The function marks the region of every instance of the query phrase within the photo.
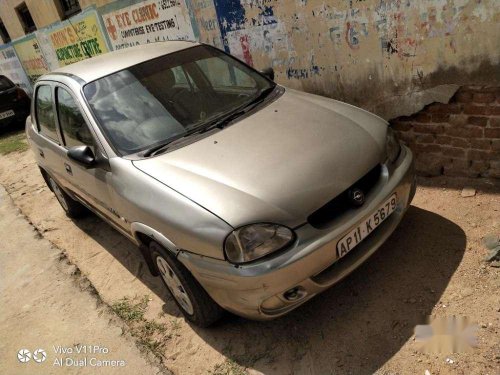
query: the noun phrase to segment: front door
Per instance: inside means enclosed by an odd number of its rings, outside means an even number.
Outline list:
[[[80,107],[71,92],[66,86],[60,84],[55,87],[55,96],[56,115],[61,137],[60,160],[62,172],[65,176],[66,188],[72,191],[76,197],[92,207],[101,214],[128,232],[127,223],[118,216],[113,208],[109,185],[112,173],[103,151],[91,129],[85,120]],[[87,168],[66,156],[69,148],[82,145],[89,146],[96,155],[100,155],[101,162],[94,168]]]

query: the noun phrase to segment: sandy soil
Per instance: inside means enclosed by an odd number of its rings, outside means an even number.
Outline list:
[[[123,335],[122,323],[89,292],[89,288],[77,274],[75,267],[67,264],[59,250],[53,247],[51,243],[39,235],[14,205],[4,189],[0,186],[0,231],[1,235],[0,252],[0,262],[1,266],[0,279],[1,290],[0,299],[0,329],[2,336],[0,343],[0,374],[93,374],[97,372],[105,374],[139,373],[150,375],[159,374],[160,370],[146,361],[130,339]],[[18,361],[17,354],[20,349],[26,349],[31,353],[26,362]],[[40,353],[36,349],[44,349],[46,357]]]
[[[206,373],[329,374],[424,374],[427,369],[430,374],[500,374],[500,269],[489,266],[482,260],[487,252],[480,241],[486,234],[500,233],[500,190],[492,188],[480,189],[474,197],[462,198],[459,189],[443,186],[420,186],[413,204],[397,231],[373,257],[346,280],[285,317],[271,322],[254,322],[230,316],[213,329],[201,329],[191,326],[184,321],[175,305],[165,292],[160,280],[149,275],[137,249],[124,238],[93,215],[75,223],[68,219],[49,190],[44,184],[31,155],[27,152],[0,158],[0,180],[21,210],[41,232],[43,236],[65,251],[69,259],[78,266],[94,286],[105,303],[111,304],[125,296],[131,297],[149,295],[152,299],[147,313],[150,318],[167,324],[171,332],[163,347],[164,364],[176,374]],[[477,336],[478,346],[470,353],[446,354],[426,354],[419,352],[414,337],[414,326],[426,323],[426,317],[444,317],[453,315],[468,317],[479,325]]]

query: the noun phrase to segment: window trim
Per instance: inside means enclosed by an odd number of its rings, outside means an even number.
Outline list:
[[[76,7],[66,9],[65,5],[64,4],[65,0],[58,0],[58,4],[59,4],[63,19],[67,19],[81,12],[81,6],[79,2],[79,0],[75,0],[77,5]]]
[[[33,104],[34,106],[33,111],[35,119],[36,127],[37,134],[43,137],[48,140],[53,142],[60,146],[61,144],[61,136],[56,118],[57,115],[55,106],[54,93],[54,84],[50,82],[42,81],[35,88]],[[37,104],[38,92],[40,88],[45,86],[49,87],[52,97],[52,109],[54,113],[54,122],[57,138],[58,139],[54,139],[46,134],[42,133],[40,123],[38,117]]]
[[[98,142],[96,142],[96,136],[92,129],[86,116],[83,110],[81,105],[70,88],[63,84],[58,82],[54,86],[54,104],[56,116],[56,125],[59,130],[61,141],[60,146],[67,150],[71,148],[67,146],[62,125],[59,118],[58,105],[58,100],[57,93],[59,89],[63,89],[70,95],[77,107],[86,125],[88,130],[92,137],[93,142],[91,147],[98,148]]]

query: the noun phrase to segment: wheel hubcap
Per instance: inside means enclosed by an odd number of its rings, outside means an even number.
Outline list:
[[[159,256],[156,258],[156,262],[163,280],[174,297],[179,304],[188,314],[192,315],[194,310],[192,303],[181,282],[166,260]]]
[[[67,211],[68,211],[68,206],[63,194],[61,190],[57,184],[53,179],[50,179],[50,183],[54,193],[59,202],[63,208]]]

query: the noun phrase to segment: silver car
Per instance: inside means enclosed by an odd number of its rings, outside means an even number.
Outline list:
[[[270,319],[283,315],[338,282],[366,260],[390,235],[401,220],[415,193],[415,183],[412,152],[398,141],[385,120],[348,104],[282,87],[272,81],[272,69],[260,73],[220,50],[199,43],[172,41],[145,45],[109,53],[62,68],[41,77],[35,85],[31,111],[26,127],[27,135],[42,174],[68,216],[76,218],[90,209],[139,246],[152,273],[160,276],[187,319],[200,326],[209,326],[226,310],[251,319]]]

